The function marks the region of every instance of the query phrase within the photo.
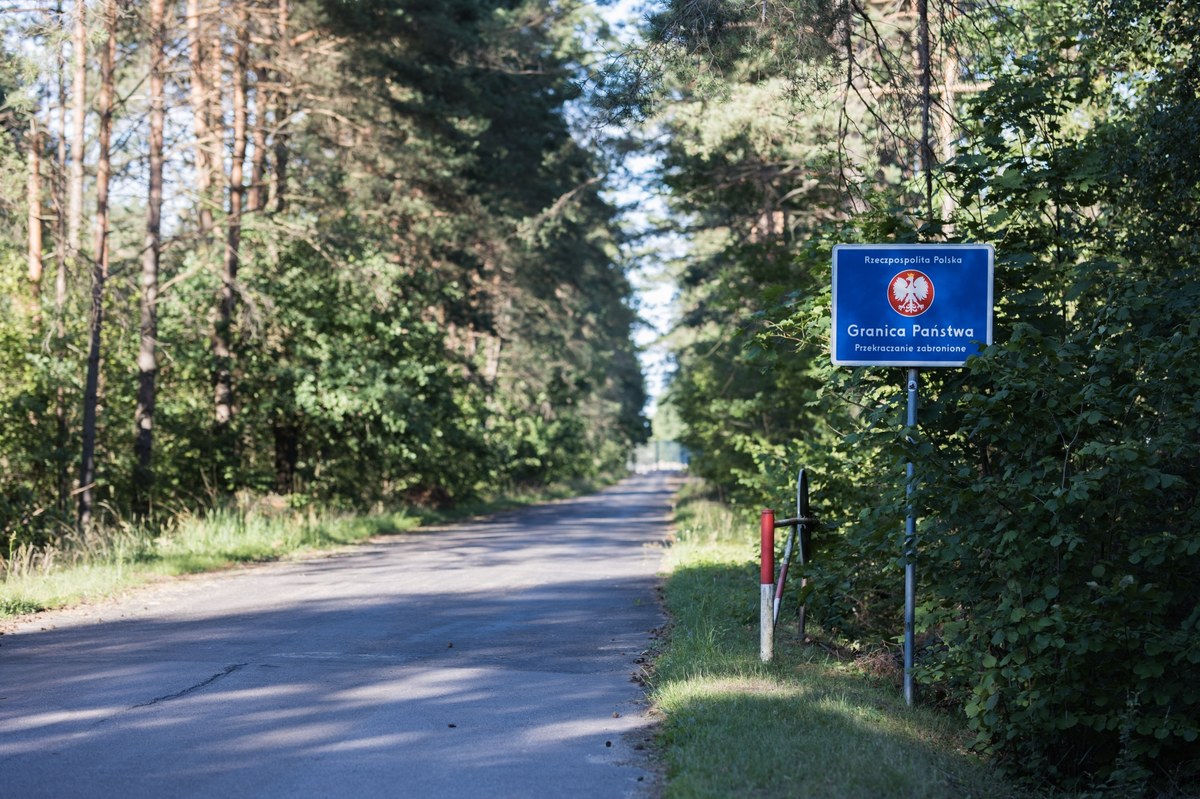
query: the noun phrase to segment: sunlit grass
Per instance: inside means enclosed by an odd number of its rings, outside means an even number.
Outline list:
[[[70,538],[53,546],[34,548],[26,546],[12,550],[2,563],[4,580],[0,584],[0,616],[32,612],[114,595],[135,585],[166,577],[222,569],[242,563],[270,560],[314,550],[350,544],[376,535],[400,532],[419,526],[419,518],[404,513],[355,515],[310,511],[265,512],[221,507],[204,514],[181,514],[154,535],[127,524],[94,532],[85,540]]]
[[[124,563],[103,563],[68,567],[45,574],[24,574],[9,577],[0,587],[0,616],[22,614],[62,606],[85,597],[100,597],[112,595],[126,584],[131,573]]]
[[[350,513],[311,508],[293,508],[280,498],[240,498],[238,503],[197,512],[181,512],[151,532],[121,520],[111,521],[84,537],[71,533],[55,544],[41,547],[10,545],[8,552],[0,552],[0,618],[60,607],[119,594],[132,587],[163,578],[224,569],[243,564],[297,556],[310,551],[349,545],[380,535],[400,533],[428,524],[519,507],[541,501],[579,495],[596,489],[601,482],[576,482],[568,484],[506,491],[447,511],[408,508],[370,513]]]
[[[677,507],[676,539],[669,552],[666,597],[672,620],[669,635],[652,677],[652,699],[664,718],[662,737],[668,773],[667,797],[900,797],[922,799],[1021,796],[964,748],[968,736],[960,721],[934,708],[907,708],[894,685],[819,646],[803,643],[780,623],[774,662],[763,665],[758,656],[758,578],[756,562],[757,518],[697,497],[693,485]]]
[[[326,515],[312,511],[270,515],[240,512],[232,509],[223,509],[201,516],[187,516],[175,525],[175,529],[154,541],[152,559],[162,563],[166,573],[181,574],[207,570],[231,564],[272,559],[286,554],[353,543],[380,534],[400,532],[420,526],[419,518],[401,513],[364,516],[356,515]]]

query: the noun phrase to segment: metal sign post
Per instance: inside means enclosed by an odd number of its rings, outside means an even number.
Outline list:
[[[803,569],[812,557],[811,544],[811,531],[817,520],[810,518],[807,475],[805,470],[801,469],[798,474],[797,481],[796,503],[797,525],[794,529],[797,534],[799,549],[799,562],[803,570],[800,582],[800,600],[798,612],[798,630],[802,640],[805,634],[806,622],[806,599],[805,590],[808,584],[807,569]]]
[[[907,429],[916,430],[919,380],[918,367],[958,367],[992,342],[994,249],[989,245],[957,244],[887,244],[878,245],[835,245],[833,259],[831,354],[835,366],[907,366]],[[904,643],[904,699],[912,705],[913,687],[917,539],[915,503],[915,467],[911,459],[906,465],[906,521],[902,552],[905,569]]]
[[[817,525],[818,520],[809,516],[808,482],[806,469],[801,468],[797,474],[796,495],[796,517],[773,521],[774,527],[791,527],[787,538],[777,580],[775,584],[772,623],[778,623],[780,606],[794,547],[798,553],[802,570],[811,558],[811,537],[813,527]],[[799,631],[802,637],[805,631],[805,613],[804,590],[807,585],[807,574],[802,571],[800,580]]]
[[[911,706],[913,699],[914,637],[915,621],[916,571],[916,515],[913,500],[915,470],[913,461],[909,460],[906,466],[906,500],[907,504],[905,536],[903,546],[905,570],[904,643],[903,657],[904,661],[903,692],[906,703]],[[907,416],[906,423],[909,429],[915,429],[917,424],[918,392],[918,368],[909,368],[907,386]]]
[[[760,574],[760,658],[765,663],[773,660],[774,628],[778,621],[781,603],[794,546],[798,552],[802,569],[812,558],[812,530],[819,525],[819,520],[810,516],[807,473],[800,468],[797,478],[797,516],[777,520],[773,509],[763,509],[760,518],[761,553]],[[775,573],[775,528],[791,527],[777,577]],[[802,572],[800,583],[799,604],[799,632],[802,638],[805,631],[805,611],[807,575]]]

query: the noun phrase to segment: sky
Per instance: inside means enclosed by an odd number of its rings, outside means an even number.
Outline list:
[[[649,399],[646,410],[647,416],[653,416],[658,399],[665,390],[669,367],[668,349],[663,339],[669,330],[674,312],[675,282],[665,266],[679,246],[678,240],[671,236],[654,236],[637,243],[637,265],[630,276],[637,295],[638,310],[644,323],[635,330],[635,342],[641,349],[641,358]],[[631,178],[612,191],[610,199],[627,210],[626,217],[632,231],[645,230],[655,218],[664,218],[668,212],[662,194],[655,191],[652,175],[657,159],[648,155],[632,155],[625,161]],[[629,41],[637,35],[636,25],[655,0],[620,0],[606,5],[597,4],[599,11],[624,40]]]

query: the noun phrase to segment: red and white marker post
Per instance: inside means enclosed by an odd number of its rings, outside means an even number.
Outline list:
[[[775,577],[774,573],[775,527],[775,515],[772,509],[763,509],[761,515],[760,525],[761,543],[760,599],[760,658],[764,663],[773,660],[773,636],[775,616]]]

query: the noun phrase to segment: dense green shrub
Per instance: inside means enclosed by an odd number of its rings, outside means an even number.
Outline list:
[[[976,748],[1029,782],[1125,795],[1194,791],[1200,779],[1200,692],[1194,676],[1200,665],[1200,410],[1199,231],[1200,205],[1200,52],[1180,44],[1200,35],[1197,3],[1064,1],[1018,3],[1011,13],[975,14],[967,27],[987,34],[959,64],[964,76],[987,81],[963,106],[956,156],[937,177],[952,199],[946,220],[930,220],[903,180],[877,187],[823,222],[819,205],[787,210],[798,220],[796,241],[766,238],[752,228],[773,198],[809,191],[764,169],[739,185],[709,157],[683,163],[687,173],[672,178],[683,194],[710,202],[701,219],[751,227],[751,235],[727,237],[716,257],[702,239],[696,250],[714,263],[696,297],[716,297],[733,322],[699,312],[680,337],[679,407],[702,469],[744,502],[787,508],[796,465],[812,468],[815,505],[825,520],[810,576],[812,617],[828,632],[867,646],[894,645],[901,629],[905,461],[917,463],[919,695],[963,710],[977,733]],[[947,241],[991,242],[997,248],[995,344],[963,370],[923,370],[918,430],[904,429],[904,375],[901,369],[832,369],[828,361],[830,247],[837,242]],[[744,138],[735,142],[744,162],[802,163],[799,143],[773,150]],[[788,251],[785,268],[771,242]],[[749,290],[759,305],[745,308]]]
[[[922,428],[924,440],[949,442],[923,447],[923,497],[926,507],[922,552],[924,628],[931,639],[923,679],[961,691],[980,746],[1025,773],[1038,773],[1070,784],[1147,777],[1150,769],[1181,770],[1195,778],[1200,690],[1191,678],[1200,662],[1200,532],[1195,511],[1195,487],[1200,468],[1200,423],[1193,410],[1199,387],[1192,368],[1200,342],[1194,320],[1172,335],[1157,338],[1131,326],[1103,349],[1091,338],[1061,341],[1019,327],[1010,345],[972,364],[970,383],[957,390],[957,404]],[[1168,321],[1172,302],[1154,303]]]

